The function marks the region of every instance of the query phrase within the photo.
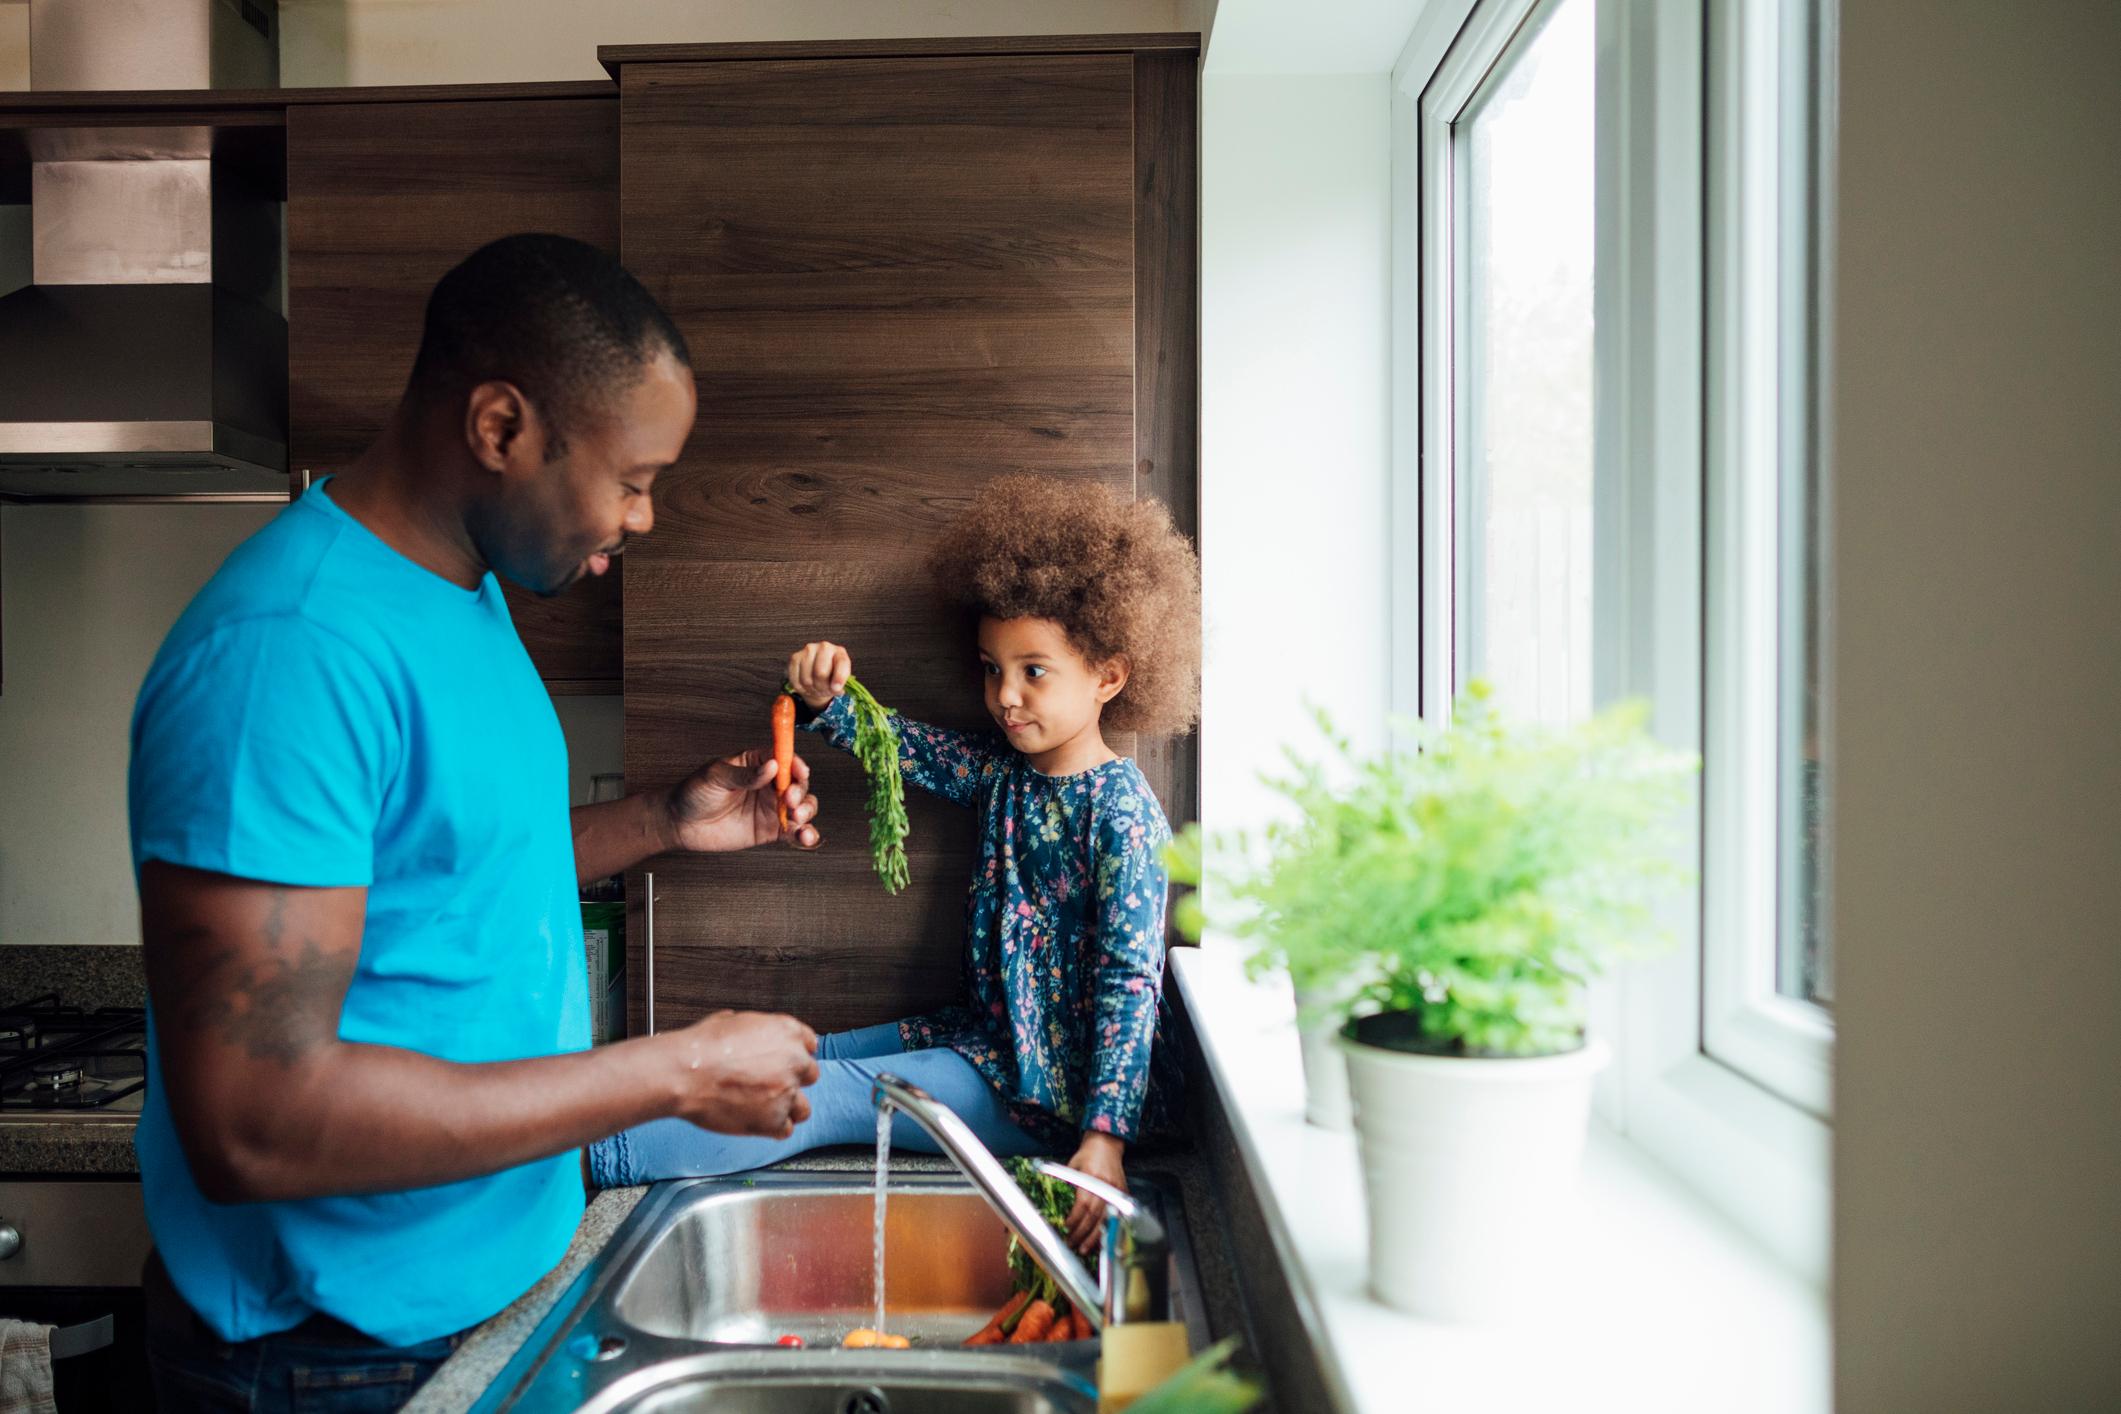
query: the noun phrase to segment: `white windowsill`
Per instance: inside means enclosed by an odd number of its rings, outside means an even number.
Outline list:
[[[1208,947],[1173,949],[1171,964],[1225,1105],[1300,1312],[1342,1409],[1372,1414],[1411,1409],[1626,1411],[1824,1411],[1830,1407],[1829,1333],[1824,1296],[1777,1263],[1633,1146],[1594,1121],[1581,1187],[1581,1222],[1551,1271],[1526,1275],[1527,1312],[1515,1325],[1487,1328],[1449,1325],[1404,1315],[1377,1303],[1366,1291],[1366,1233],[1361,1175],[1354,1137],[1310,1127],[1302,1118],[1304,1090],[1292,999],[1285,984],[1249,983],[1236,948],[1210,940]]]

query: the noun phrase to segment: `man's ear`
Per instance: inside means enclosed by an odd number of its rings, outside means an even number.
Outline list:
[[[534,407],[515,385],[503,380],[491,380],[474,386],[467,399],[465,433],[468,446],[475,460],[489,472],[502,473],[543,464],[547,430]]]
[[[1108,703],[1124,689],[1130,674],[1130,666],[1125,656],[1121,654],[1101,665],[1098,671],[1097,699],[1100,704]]]

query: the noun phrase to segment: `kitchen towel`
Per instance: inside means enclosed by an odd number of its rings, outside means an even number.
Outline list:
[[[0,1414],[56,1414],[49,1343],[50,1326],[0,1317]]]

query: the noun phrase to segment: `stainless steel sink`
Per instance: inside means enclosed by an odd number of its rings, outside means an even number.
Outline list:
[[[846,1331],[873,1325],[873,1186],[859,1175],[774,1172],[745,1177],[657,1184],[570,1288],[476,1407],[481,1410],[818,1411],[822,1414],[888,1414],[909,1409],[1004,1414],[1066,1414],[1094,1408],[1095,1341],[1012,1347],[959,1347],[1010,1294],[1006,1228],[971,1184],[955,1174],[903,1175],[892,1180],[887,1215],[887,1329],[914,1340],[913,1350],[848,1351],[835,1348]],[[1208,1339],[1186,1232],[1170,1187],[1140,1176],[1131,1186],[1170,1233],[1170,1256],[1151,1273],[1152,1314],[1186,1322],[1196,1348]],[[775,1348],[775,1341],[792,1334],[807,1343],[801,1350]]]
[[[770,1344],[791,1333],[811,1344],[835,1343],[851,1329],[873,1325],[873,1189],[865,1184],[828,1188],[751,1188],[702,1193],[676,1213],[619,1284],[613,1306],[620,1321],[651,1334],[698,1341]],[[894,1189],[887,1207],[887,1287],[890,1330],[929,1343],[955,1344],[977,1329],[1010,1295],[1006,1228],[972,1190]]]
[[[715,1414],[1090,1414],[1097,1406],[1095,1385],[1086,1377],[1031,1359],[936,1352],[746,1352],[696,1356],[663,1362],[622,1381],[585,1408],[600,1414],[674,1414],[711,1411]]]

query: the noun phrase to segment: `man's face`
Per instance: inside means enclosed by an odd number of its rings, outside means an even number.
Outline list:
[[[479,548],[495,572],[543,597],[557,594],[586,575],[603,575],[628,538],[648,533],[653,524],[652,487],[659,473],[679,458],[695,418],[696,396],[691,371],[667,355],[650,362],[640,379],[596,415],[579,415],[567,429],[565,450],[545,459],[542,439],[526,439],[526,463],[520,473],[511,468],[480,527]]]

